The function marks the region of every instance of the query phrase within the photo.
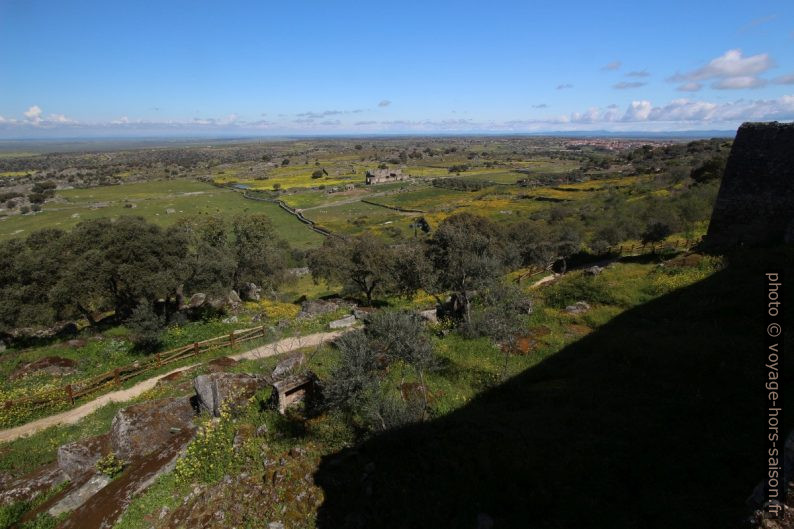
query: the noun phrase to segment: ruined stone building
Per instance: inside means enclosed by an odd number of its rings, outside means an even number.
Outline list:
[[[712,215],[705,243],[711,248],[722,248],[740,245],[758,246],[794,243],[794,124],[768,123],[745,123],[739,128],[731,150]]]
[[[399,181],[406,180],[410,177],[410,175],[403,173],[401,169],[376,169],[372,171],[367,171],[365,178],[366,185],[395,182]]]

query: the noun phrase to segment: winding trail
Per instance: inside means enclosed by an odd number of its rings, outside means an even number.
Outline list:
[[[110,402],[123,402],[131,399],[153,388],[159,380],[171,374],[201,365],[201,363],[186,365],[142,381],[128,388],[111,392],[103,395],[76,408],[52,415],[12,428],[0,431],[0,442],[8,442],[37,432],[52,426],[58,425],[73,424]],[[227,356],[235,360],[256,359],[282,354],[306,347],[316,346],[332,340],[341,335],[344,331],[324,332],[303,336],[287,338],[274,342],[240,353]]]

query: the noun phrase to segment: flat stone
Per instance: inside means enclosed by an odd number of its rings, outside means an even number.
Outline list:
[[[430,323],[438,323],[437,309],[427,309],[429,310],[420,311],[419,316],[424,320]]]
[[[272,373],[272,377],[275,381],[281,379],[293,373],[298,367],[304,363],[305,359],[303,353],[298,352],[298,353],[289,355],[277,364]]]
[[[356,323],[356,318],[353,314],[345,317],[338,320],[335,320],[329,323],[329,328],[333,329],[337,329],[349,327]]]
[[[587,311],[591,308],[587,302],[581,301],[580,301],[568,306],[564,310],[565,312],[571,314],[581,314]]]
[[[80,487],[66,495],[57,502],[47,511],[51,516],[56,517],[63,513],[74,510],[80,507],[111,482],[111,478],[103,474],[97,474],[93,476]]]

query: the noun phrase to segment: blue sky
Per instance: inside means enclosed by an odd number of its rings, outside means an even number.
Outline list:
[[[168,135],[244,135],[418,132],[521,132],[573,130],[669,130],[732,129],[745,120],[794,119],[794,1],[762,1],[567,2],[487,1],[361,3],[337,1],[249,2],[232,1],[80,1],[0,0],[0,137]]]

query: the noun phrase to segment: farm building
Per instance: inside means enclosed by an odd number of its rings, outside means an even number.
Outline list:
[[[401,169],[376,169],[372,171],[367,171],[365,178],[366,185],[394,182],[408,179],[410,175],[403,173]]]

